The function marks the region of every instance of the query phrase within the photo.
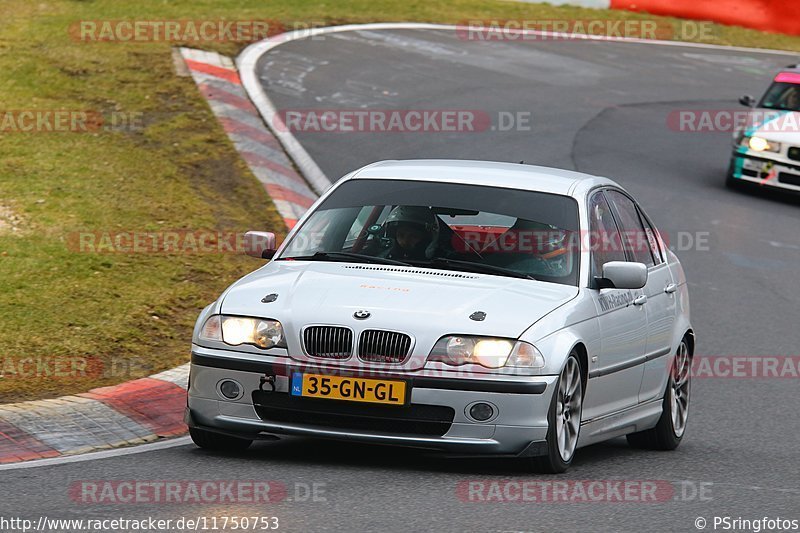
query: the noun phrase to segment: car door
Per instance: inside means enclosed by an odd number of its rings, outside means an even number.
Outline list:
[[[657,238],[654,228],[639,206],[629,197],[620,191],[610,190],[607,194],[607,198],[611,204],[613,212],[623,231],[623,242],[636,261],[644,263],[648,268],[648,281],[644,288],[646,300],[642,306],[646,311],[648,331],[645,353],[645,363],[641,389],[639,393],[639,401],[643,402],[658,397],[662,391],[672,342],[676,308],[675,291],[676,287]]]
[[[643,294],[642,290],[591,288],[595,302],[601,335],[600,352],[590,356],[587,390],[584,402],[583,415],[585,420],[591,420],[638,404],[638,398],[644,370],[644,361],[647,337],[647,323],[646,312],[642,306],[635,303]],[[591,247],[591,279],[602,276],[602,265],[607,262],[628,260],[622,244],[621,235],[603,191],[596,191],[589,199],[589,223]]]

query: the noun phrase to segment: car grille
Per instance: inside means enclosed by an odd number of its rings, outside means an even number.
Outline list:
[[[800,160],[800,147],[790,147],[788,150],[788,157],[791,159],[796,160]]]
[[[798,186],[800,186],[800,175],[792,174],[784,172],[780,172],[778,176],[778,181],[782,183]]]
[[[757,171],[749,169],[742,169],[742,174],[751,177],[759,177],[759,173]]]
[[[305,351],[309,356],[328,359],[347,359],[352,355],[353,347],[353,333],[349,328],[333,326],[311,326],[306,328],[303,334],[303,342]]]
[[[253,403],[258,416],[266,422],[275,422],[314,426],[324,429],[331,429],[379,432],[383,434],[404,435],[442,436],[450,430],[456,411],[451,407],[419,404],[412,404],[401,407],[365,404],[356,402],[302,398],[296,398],[284,393],[272,393],[256,391],[253,394]]]
[[[390,363],[402,363],[407,358],[412,342],[410,336],[406,334],[397,332],[377,330],[366,330],[361,333],[359,338],[358,355],[361,360],[369,362]]]

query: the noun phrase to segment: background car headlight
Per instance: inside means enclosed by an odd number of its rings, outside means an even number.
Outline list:
[[[752,150],[762,152],[760,151],[781,152],[781,144],[777,142],[772,141],[756,136],[751,137],[743,137],[742,143],[747,145]]]
[[[250,344],[266,349],[274,347],[286,347],[285,340],[281,323],[275,320],[245,317],[238,317],[215,315],[207,320],[200,332],[199,338],[205,340],[222,341],[227,344],[234,346],[245,344]]]
[[[544,357],[533,345],[520,341],[516,342],[508,339],[467,336],[445,336],[438,341],[429,355],[428,361],[437,361],[452,366],[458,366],[466,364],[477,364],[489,368],[500,368],[506,366],[538,368],[544,366]]]

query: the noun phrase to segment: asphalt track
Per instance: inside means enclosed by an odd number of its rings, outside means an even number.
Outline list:
[[[433,157],[520,161],[610,176],[632,192],[674,244],[679,233],[707,239],[707,245],[678,251],[690,281],[693,320],[698,336],[698,355],[793,355],[800,346],[800,284],[796,283],[800,252],[800,203],[774,195],[726,190],[723,181],[730,151],[730,134],[673,131],[666,121],[671,112],[682,109],[735,109],[737,96],[762,92],[775,68],[797,61],[798,57],[711,49],[588,41],[465,42],[446,31],[359,31],[288,43],[269,53],[259,64],[261,80],[278,109],[467,109],[497,112],[531,112],[530,132],[489,130],[469,133],[296,133],[299,140],[332,180],[357,167],[379,159]],[[800,467],[797,460],[800,420],[797,379],[695,379],[689,427],[678,451],[662,453],[633,450],[621,439],[579,450],[571,471],[558,480],[655,480],[706,483],[704,499],[695,494],[696,484],[668,501],[649,503],[466,503],[456,495],[458,483],[467,480],[506,480],[520,475],[514,462],[503,460],[447,460],[406,450],[294,439],[257,444],[245,453],[216,456],[187,445],[118,457],[0,472],[0,516],[68,518],[159,517],[246,515],[279,516],[282,530],[603,531],[695,531],[695,518],[704,516],[711,531],[713,516],[800,519]],[[67,490],[75,480],[274,480],[287,484],[291,500],[269,505],[88,504],[72,501]],[[324,501],[298,501],[293,484],[324,483]]]

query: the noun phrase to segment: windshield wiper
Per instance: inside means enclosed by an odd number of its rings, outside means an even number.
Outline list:
[[[312,255],[305,256],[283,257],[279,259],[304,260],[312,260],[339,259],[354,259],[362,262],[409,267],[413,266],[407,263],[391,259],[349,252],[340,252],[332,251],[330,252],[317,252]]]
[[[441,257],[436,257],[432,259],[423,261],[417,260],[411,262],[417,266],[436,265],[444,265],[452,267],[458,267],[468,271],[478,272],[492,274],[496,274],[518,278],[525,279],[535,280],[536,278],[530,275],[509,269],[497,266],[468,261],[458,260]]]

